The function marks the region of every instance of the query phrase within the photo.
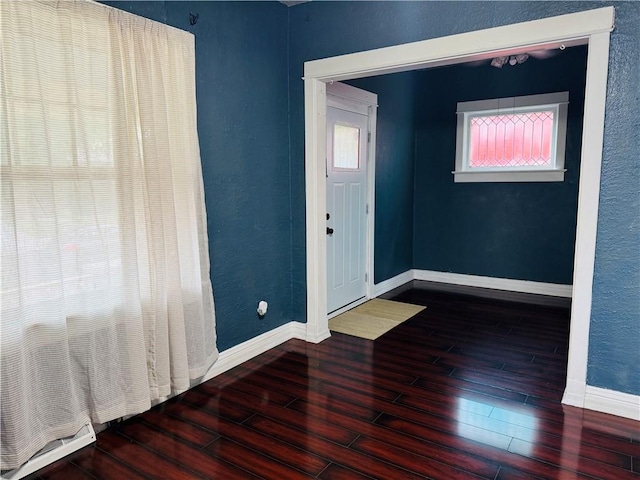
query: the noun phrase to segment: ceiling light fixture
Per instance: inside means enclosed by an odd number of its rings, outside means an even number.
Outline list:
[[[502,68],[506,63],[508,63],[513,66],[517,64],[524,63],[529,57],[529,55],[525,53],[515,55],[494,57],[491,62],[491,66],[498,68]]]
[[[507,62],[509,57],[505,56],[499,56],[501,57],[496,57],[492,59],[491,64],[491,66],[498,68],[502,68],[503,65]]]

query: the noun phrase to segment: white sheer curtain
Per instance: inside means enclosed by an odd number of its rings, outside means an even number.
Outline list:
[[[187,389],[192,379],[202,376],[217,358],[213,296],[209,276],[208,238],[196,120],[194,39],[191,34],[89,1],[22,1],[0,1],[1,270],[0,391],[1,470],[16,468],[51,440],[75,434],[87,421],[100,423],[148,409],[153,400]]]

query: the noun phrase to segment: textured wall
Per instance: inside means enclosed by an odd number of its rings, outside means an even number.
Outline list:
[[[637,56],[640,51],[640,2],[616,2],[616,26],[611,38],[603,159],[594,281],[587,384],[640,395],[640,63]]]
[[[637,56],[640,46],[640,2],[515,2],[311,2],[290,9],[290,116],[291,150],[293,317],[298,320],[304,318],[306,297],[304,215],[304,101],[301,77],[304,61],[402,43],[426,39],[601,7],[614,4],[616,8],[616,29],[612,34],[604,150],[589,352],[588,384],[640,395],[640,153],[639,129],[640,110],[639,88],[640,78]]]
[[[355,80],[346,83],[378,94],[376,157],[375,201],[374,282],[378,283],[413,268],[413,202],[414,162],[415,72],[402,73]]]
[[[586,47],[574,47],[545,60],[532,58],[520,65],[497,68],[490,66],[488,61],[479,66],[456,65],[418,72],[417,118],[413,266],[420,269],[564,284],[572,283],[577,206],[586,65]],[[565,162],[565,182],[517,183],[454,183],[453,174],[456,152],[456,102],[556,92],[569,91],[569,100]]]
[[[116,2],[121,7],[196,33],[198,118],[211,241],[212,277],[217,303],[219,343],[222,350],[292,319],[302,321],[306,318],[304,151],[304,105],[302,77],[304,61],[600,7],[609,3],[587,2],[313,2],[287,9],[282,4],[254,2],[130,2]],[[640,395],[640,139],[640,104],[637,53],[640,48],[640,2],[616,2],[616,30],[612,33],[605,140],[593,297],[588,378],[588,384]],[[264,322],[255,317],[255,303],[262,298],[269,300],[272,308]],[[188,26],[188,11],[201,13],[196,27]]]
[[[274,328],[291,320],[291,246],[289,170],[287,39],[288,10],[284,5],[273,2],[133,2],[108,2],[113,6],[161,21],[195,34],[198,119],[198,126],[208,219],[212,280],[216,305],[218,346],[221,351]],[[269,301],[269,311],[261,321],[256,312],[258,300]],[[198,13],[200,18],[195,26],[189,25],[189,12]]]

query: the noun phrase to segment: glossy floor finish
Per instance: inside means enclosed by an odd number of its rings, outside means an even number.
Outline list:
[[[640,435],[638,422],[560,405],[566,370],[569,309],[479,298],[424,289],[417,281],[411,289],[385,297],[429,307],[373,342],[337,333],[317,346],[294,339],[143,414],[100,433],[96,443],[37,473],[31,478],[58,479],[220,478],[319,479],[371,478],[388,479],[431,478],[437,479],[640,478]]]

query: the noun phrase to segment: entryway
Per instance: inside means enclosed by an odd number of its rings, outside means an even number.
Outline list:
[[[373,219],[372,211],[373,183],[375,170],[373,137],[375,130],[376,95],[345,84],[337,83],[328,86],[326,136],[326,180],[327,190],[326,212],[327,276],[327,313],[331,316],[336,315],[369,299],[368,291],[373,263],[372,257]]]
[[[326,96],[329,84],[343,80],[495,57],[496,53],[512,55],[532,50],[588,44],[585,102],[578,208],[578,228],[576,238],[567,382],[563,403],[584,407],[586,403],[586,379],[592,290],[603,140],[609,42],[609,33],[613,28],[614,7],[598,9],[438,38],[335,57],[306,62],[304,71],[305,91],[305,123],[306,234],[307,274],[307,341],[319,342],[329,336],[327,313],[325,214],[326,204]]]

